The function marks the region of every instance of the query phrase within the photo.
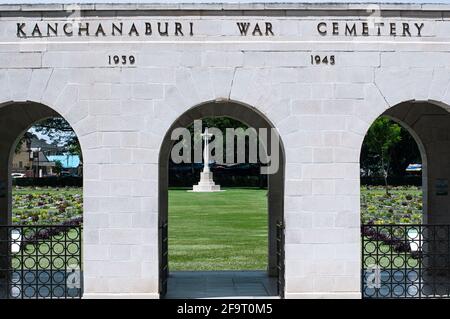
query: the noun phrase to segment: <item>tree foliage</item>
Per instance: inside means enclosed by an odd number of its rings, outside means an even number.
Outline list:
[[[393,150],[399,143],[402,139],[402,127],[385,117],[379,117],[372,125],[369,129],[364,140],[362,156],[363,158],[362,163],[367,165],[366,168],[369,172],[378,173],[381,171],[385,181],[386,194],[389,195],[388,181],[388,177],[391,171],[391,166]]]
[[[224,138],[223,142],[226,143],[225,138],[227,128],[232,128],[234,129],[239,128],[246,129],[249,127],[241,121],[231,118],[227,117],[210,117],[201,119],[202,123],[202,133],[206,127],[211,128],[216,128],[220,130],[223,134],[223,138]],[[191,137],[191,141],[197,141],[202,137],[194,135],[194,122],[186,128],[190,131]],[[246,150],[246,155],[248,152],[248,138],[245,142]],[[195,162],[194,161],[194,155],[192,152],[191,157],[191,163]],[[212,137],[211,142],[216,138]],[[234,152],[236,153],[236,148]]]
[[[59,160],[55,161],[55,163],[54,172],[58,175],[60,175],[63,170],[63,165],[61,161]]]
[[[409,164],[416,163],[422,163],[421,155],[418,146],[416,142],[412,136],[407,130],[402,127],[401,132],[401,139],[391,150],[391,158],[396,159],[391,162],[391,174],[394,176],[403,176],[407,173],[405,171]]]
[[[51,141],[51,142],[59,145],[66,149],[66,153],[67,152],[73,155],[78,155],[82,158],[81,147],[79,141],[73,129],[70,125],[64,118],[60,117],[54,117],[42,121],[37,123],[33,125],[33,130],[37,132],[47,136]]]
[[[19,154],[21,152],[23,144],[26,143],[27,139],[30,139],[33,135],[32,133],[28,132],[26,132],[20,139],[17,144],[15,150],[15,154]]]

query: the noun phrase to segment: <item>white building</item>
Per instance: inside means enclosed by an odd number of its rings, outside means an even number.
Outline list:
[[[376,118],[384,113],[407,127],[416,139],[422,152],[425,192],[425,219],[431,223],[450,223],[449,196],[435,196],[435,183],[450,179],[450,115],[450,4],[379,4],[240,3],[236,2],[214,3],[203,2],[193,4],[159,3],[88,3],[75,6],[57,3],[0,5],[0,162],[0,183],[10,183],[9,161],[11,148],[19,135],[37,120],[60,113],[72,126],[80,139],[83,153],[84,181],[83,277],[85,298],[114,297],[159,298],[164,279],[161,228],[167,220],[167,170],[171,128],[188,124],[194,119],[214,114],[233,116],[253,127],[276,127],[282,140],[282,170],[269,178],[270,251],[269,273],[276,275],[276,222],[284,220],[285,228],[283,291],[286,298],[361,298],[361,258],[360,235],[359,155],[365,133]],[[0,212],[10,212],[9,188],[0,187]]]

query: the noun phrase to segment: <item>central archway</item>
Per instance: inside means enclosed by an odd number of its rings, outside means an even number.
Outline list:
[[[168,215],[169,207],[168,203],[169,169],[168,164],[171,151],[175,141],[171,140],[171,134],[174,129],[188,126],[195,120],[210,117],[228,117],[244,123],[249,127],[271,129],[276,128],[259,110],[247,105],[232,101],[213,101],[198,105],[190,109],[177,118],[165,135],[160,149],[159,158],[159,260],[159,289],[161,297],[165,296],[167,289],[167,282],[169,274],[168,263]],[[268,216],[268,260],[267,275],[271,277],[277,277],[278,295],[283,296],[284,290],[284,197],[284,175],[285,157],[282,142],[280,140],[278,154],[279,169],[274,174],[268,175],[268,194],[267,198]],[[265,147],[267,154],[271,154],[270,145],[270,139]]]

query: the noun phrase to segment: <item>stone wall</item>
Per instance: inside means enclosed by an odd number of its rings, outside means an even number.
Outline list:
[[[81,13],[63,5],[21,6],[0,6],[0,101],[9,107],[30,101],[46,105],[66,118],[80,138],[84,160],[84,294],[86,298],[105,297],[158,297],[158,159],[164,135],[181,114],[197,105],[211,101],[232,101],[254,107],[278,129],[286,151],[284,212],[286,227],[286,298],[360,298],[360,268],[359,154],[364,135],[373,121],[391,107],[406,101],[436,101],[443,105],[450,105],[450,46],[450,7],[446,5],[382,5],[375,15],[369,15],[364,5],[291,5],[287,4],[245,5],[83,5]],[[66,21],[98,26],[90,34],[47,36],[47,23],[59,22],[59,32]],[[105,27],[122,21],[130,29],[133,22],[140,25],[139,35],[95,36],[100,21]],[[241,36],[237,22],[258,23],[262,34]],[[108,64],[113,55],[135,56],[135,63],[123,65]],[[381,36],[373,27],[366,36],[364,21],[385,24]],[[169,22],[170,36],[155,34],[158,23]],[[176,22],[182,23],[185,31],[193,23],[193,34],[175,35]],[[26,38],[18,36],[17,23],[27,23]],[[152,23],[153,35],[144,36],[145,21]],[[327,25],[327,35],[320,34],[318,27],[321,22]],[[315,64],[315,56],[327,57],[328,63]],[[345,34],[346,26],[357,28],[357,35]],[[403,36],[405,25],[409,27],[412,34]],[[266,33],[267,23],[271,23],[273,34]],[[391,23],[395,23],[396,35],[391,35]],[[334,23],[338,24],[338,34],[333,35]],[[2,128],[11,124],[2,118]],[[422,27],[420,37],[416,29],[416,24]],[[32,35],[36,22],[40,30]]]

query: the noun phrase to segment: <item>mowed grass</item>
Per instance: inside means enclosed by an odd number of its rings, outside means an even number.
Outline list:
[[[209,193],[197,193],[189,192],[185,189],[170,189],[169,194],[169,267],[171,271],[184,270],[265,270],[267,266],[268,252],[268,229],[267,190],[238,188],[229,188],[223,192]]]

